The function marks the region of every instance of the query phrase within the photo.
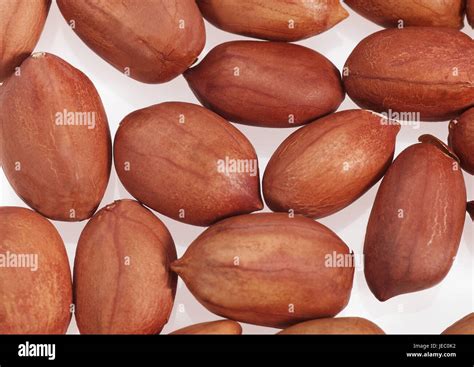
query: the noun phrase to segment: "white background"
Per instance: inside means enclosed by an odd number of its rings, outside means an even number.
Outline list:
[[[356,270],[352,295],[349,304],[339,316],[362,316],[374,321],[388,333],[421,333],[438,334],[455,321],[474,310],[474,225],[466,215],[463,237],[457,258],[451,271],[441,284],[428,290],[396,297],[381,304],[369,291],[362,271]],[[36,50],[49,52],[58,55],[89,76],[98,90],[106,109],[112,134],[114,134],[120,121],[132,111],[166,101],[182,101],[198,103],[182,76],[169,83],[161,85],[146,85],[128,78],[109,65],[88,48],[71,30],[59,12],[57,5],[53,2],[46,26]],[[381,28],[349,10],[350,17],[329,31],[299,43],[316,50],[326,56],[341,70],[351,51],[362,39]],[[378,184],[360,199],[344,210],[320,221],[337,233],[357,255],[362,253],[366,225]],[[190,324],[219,319],[198,303],[180,279],[173,311],[163,333],[167,333]],[[259,157],[260,172],[263,173],[269,158],[276,148],[294,129],[273,129],[235,125],[252,141]],[[449,124],[445,123],[422,123],[420,130],[405,125],[398,136],[396,154],[416,142],[419,135],[430,133],[446,141]],[[178,256],[182,256],[187,246],[205,229],[180,223],[158,214],[170,230],[177,246]],[[66,244],[72,268],[77,241],[86,222],[76,223],[54,222]],[[199,60],[214,46],[227,41],[246,38],[224,32],[206,22],[207,44]],[[123,188],[113,169],[108,188],[100,207],[119,199],[132,197]],[[1,170],[0,175],[0,206],[26,206],[12,190]],[[243,324],[244,333],[276,333],[275,329]],[[464,173],[468,190],[468,198],[474,200],[474,177]],[[348,96],[339,110],[357,108]],[[79,333],[73,318],[68,333]],[[474,38],[474,31],[466,26],[463,31]]]

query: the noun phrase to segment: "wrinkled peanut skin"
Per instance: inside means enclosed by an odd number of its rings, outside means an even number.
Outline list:
[[[209,52],[201,63],[185,72],[184,76],[196,96],[202,104],[232,122],[265,127],[293,127],[311,122],[315,119],[335,111],[344,99],[345,93],[342,87],[339,71],[327,58],[313,50],[299,45],[274,42],[244,41],[233,41],[219,45]]]
[[[40,215],[28,209],[16,207],[0,207],[0,253],[5,254],[9,253],[17,255],[24,254],[37,256],[37,270],[33,272],[31,267],[0,267],[0,334],[62,334],[66,333],[71,317],[72,291],[71,273],[64,243],[55,227],[46,219]]]
[[[171,262],[176,259],[176,250],[171,235],[163,223],[148,210],[135,201],[129,200],[120,200],[100,210],[88,223],[80,236],[74,264],[74,299],[76,307],[76,317],[78,328],[82,334],[158,334],[167,322],[172,309],[176,290],[176,275],[171,272],[169,268]]]
[[[128,75],[132,78],[145,83],[162,83],[172,80],[186,70],[196,59],[204,48],[205,40],[205,32],[203,19],[197,6],[193,0],[90,0],[58,0],[57,2],[62,14],[77,34],[91,49],[121,72]]]
[[[189,289],[200,302],[212,312],[230,319],[259,325],[282,328],[302,321],[323,317],[332,317],[338,313],[347,305],[352,287],[354,268],[350,262],[353,258],[349,249],[339,237],[326,227],[310,219],[297,215],[293,219],[282,213],[263,213],[233,217],[222,221],[210,227],[191,244],[183,257],[172,264],[172,268],[184,281]],[[338,264],[328,263],[327,257],[335,254],[350,261],[346,263]]]
[[[449,126],[449,137],[448,139],[449,145],[460,159],[462,168],[467,172],[474,175],[474,108],[471,108],[459,117],[459,118],[452,121]]]
[[[114,147],[115,168],[121,181],[127,190],[138,200],[153,209],[176,220],[195,225],[206,226],[226,217],[247,213],[262,209],[263,205],[261,200],[258,167],[253,171],[221,172],[219,162],[225,162],[226,158],[251,162],[256,166],[257,156],[253,147],[246,137],[230,123],[203,107],[187,103],[175,102],[168,102],[133,112],[122,121],[115,138]]]
[[[366,335],[385,334],[383,330],[375,324],[367,319],[356,317],[342,317],[338,318],[326,318],[308,321],[292,326],[278,333],[281,335]]]
[[[239,323],[231,320],[218,320],[220,321],[206,322],[197,324],[186,327],[175,331],[170,334],[174,335],[238,335],[242,334],[242,328]]]
[[[466,190],[461,168],[457,162],[435,145],[426,142],[410,146],[399,155],[387,172],[381,184],[374,203],[367,228],[364,251],[366,280],[370,289],[381,302],[398,295],[427,289],[439,283],[447,274],[451,267],[458,249],[463,229],[466,213]]]
[[[56,56],[47,53],[33,55],[23,62],[20,76],[11,76],[0,89],[0,125],[2,140],[3,169],[8,180],[16,192],[29,206],[50,219],[65,221],[80,221],[91,217],[102,199],[109,179],[112,156],[111,138],[106,115],[100,98],[93,84],[83,73]],[[92,125],[67,124],[67,117],[58,121],[57,114],[63,115],[64,109],[69,113],[88,113],[87,121]]]
[[[314,0],[310,1],[292,0],[238,0],[197,0],[198,5],[204,17],[216,27],[229,32],[252,37],[275,41],[297,41],[308,38],[326,31],[348,17],[348,13],[341,5],[339,0]]]
[[[23,61],[32,53],[41,35],[49,10],[51,4],[51,0],[2,0],[0,3],[0,83],[14,72],[15,68],[20,66]]]
[[[467,35],[454,29],[426,27],[410,27],[402,29],[388,29],[373,34],[361,41],[348,58],[344,70],[344,84],[348,94],[360,107],[378,112],[389,111],[421,114],[415,118],[427,121],[445,121],[456,117],[470,107],[474,106],[474,41]]]
[[[370,20],[384,27],[397,27],[401,26],[405,27],[416,26],[443,27],[447,27],[459,29],[463,27],[464,21],[464,0],[395,0],[345,0],[344,2],[361,15]]]
[[[281,144],[268,163],[263,180],[263,189],[266,202],[272,210],[286,212],[290,210],[314,218],[324,217],[342,209],[356,200],[375,184],[387,170],[393,159],[396,137],[400,129],[400,124],[385,120],[382,116],[363,110],[350,110],[336,113],[315,121],[296,131]]]
[[[458,335],[462,334],[469,335],[474,335],[474,313],[471,313],[459,320],[445,330],[444,330],[442,334],[447,335]]]

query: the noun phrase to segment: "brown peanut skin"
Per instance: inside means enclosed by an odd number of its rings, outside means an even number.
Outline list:
[[[442,332],[442,334],[447,335],[474,335],[474,313],[471,313],[459,320]]]
[[[133,112],[123,120],[116,135],[114,147],[115,165],[119,177],[126,189],[138,200],[153,209],[176,220],[195,225],[206,226],[228,216],[252,212],[262,209],[258,169],[255,176],[248,172],[239,172],[226,174],[218,171],[218,161],[226,158],[252,160],[257,163],[256,151],[245,136],[231,124],[212,112],[193,104],[177,102],[168,102]]]
[[[202,104],[230,121],[250,125],[269,127],[293,127],[307,123],[317,118],[335,111],[342,102],[345,96],[341,83],[339,72],[333,64],[321,54],[302,46],[287,43],[248,41],[234,41],[222,44],[214,48],[199,65],[185,72],[184,75],[194,93]]]
[[[391,110],[399,112],[419,112],[421,120],[430,121],[442,121],[454,118],[470,107],[474,105],[474,41],[467,35],[454,29],[426,27],[409,27],[402,29],[388,29],[373,34],[361,41],[349,57],[344,68],[344,85],[349,96],[362,108],[379,112]]]
[[[380,335],[385,334],[383,330],[375,324],[367,319],[356,317],[342,317],[338,318],[326,318],[308,321],[292,326],[278,333],[281,335]]]
[[[474,28],[474,0],[467,0],[466,9],[467,19],[470,25]]]
[[[400,27],[417,26],[440,27],[447,27],[461,29],[464,23],[464,0],[419,0],[415,1],[411,0],[345,0],[344,2],[359,14],[375,23],[384,27]]]
[[[238,335],[242,334],[242,328],[239,323],[231,320],[219,320],[217,321],[200,323],[183,328],[170,333],[172,335]]]
[[[400,129],[400,124],[387,121],[385,126],[382,116],[364,110],[351,110],[336,113],[318,120],[296,131],[281,144],[268,163],[263,180],[263,190],[266,203],[274,211],[288,212],[290,210],[314,218],[320,218],[338,211],[352,203],[361,196],[381,178],[393,160],[396,137]]]
[[[282,328],[306,320],[323,317],[332,317],[341,311],[348,303],[352,286],[354,270],[353,266],[341,267],[326,267],[326,257],[332,254],[352,256],[348,248],[340,238],[325,226],[302,216],[291,218],[282,213],[261,213],[235,217],[224,220],[210,227],[191,244],[182,258],[172,263],[172,268],[184,281],[191,292],[206,308],[220,316],[234,320],[258,325]]]
[[[474,108],[471,108],[457,119],[452,121],[449,126],[449,135],[448,139],[449,145],[460,160],[462,168],[467,172],[474,175]]]
[[[169,269],[170,263],[176,259],[176,251],[172,237],[163,223],[148,210],[135,201],[129,200],[120,200],[100,210],[87,224],[79,239],[74,266],[74,297],[76,308],[75,312],[78,328],[82,334],[158,334],[167,322],[172,309],[176,290],[177,277]]]
[[[326,31],[345,19],[349,14],[341,5],[339,0],[317,0],[310,2],[298,0],[253,0],[197,0],[198,5],[204,17],[211,23],[222,30],[246,36],[275,41],[297,41],[308,38]]]
[[[0,126],[3,136],[8,138],[3,140],[3,169],[10,183],[16,192],[29,206],[48,218],[65,221],[79,221],[91,217],[102,199],[108,182],[111,166],[111,139],[106,115],[100,98],[92,82],[81,72],[53,54],[37,54],[26,59],[21,67],[21,76],[11,76],[1,88],[0,99]],[[95,128],[91,129],[85,125],[56,125],[56,114],[64,111],[95,113]]]
[[[75,25],[74,31],[91,49],[121,72],[126,73],[132,78],[145,83],[162,83],[172,80],[186,70],[196,59],[204,48],[205,40],[205,32],[203,19],[195,2],[186,0],[59,0],[57,2],[62,14],[70,25],[72,20]]]
[[[466,201],[466,191],[462,172],[457,162],[450,156],[444,153],[438,146],[426,142],[411,146],[402,152],[386,173],[376,197],[368,223],[364,247],[365,263],[365,276],[370,289],[381,302],[401,294],[419,291],[436,285],[445,277],[451,267],[458,249],[465,219]]]
[[[1,82],[14,72],[15,68],[19,66],[33,51],[41,35],[49,10],[51,4],[51,0],[1,0],[0,5],[0,81]]]
[[[71,317],[70,307],[72,303],[72,290],[71,273],[65,247],[59,233],[51,223],[40,215],[28,209],[16,207],[0,207],[0,253],[37,255],[37,271],[27,267],[0,267],[0,334],[64,334],[67,330]]]

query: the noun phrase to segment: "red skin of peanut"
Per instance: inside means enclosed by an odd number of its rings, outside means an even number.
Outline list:
[[[31,267],[0,267],[0,334],[62,334],[66,333],[71,317],[72,291],[71,273],[64,243],[53,224],[40,215],[26,208],[12,207],[0,207],[0,253],[23,254],[37,256],[37,268],[34,272]]]
[[[206,37],[203,19],[197,6],[194,1],[184,0],[123,0],[119,1],[101,0],[57,0],[58,6],[64,17],[69,23],[73,20],[75,26],[73,30],[90,48],[122,73],[126,73],[132,78],[145,83],[162,83],[172,80],[186,70],[197,58],[203,49]]]
[[[45,24],[51,3],[51,0],[4,0],[0,2],[0,50],[2,50],[0,54],[0,83],[14,72],[15,68],[20,66],[23,61],[32,53],[39,39]]]
[[[335,111],[344,99],[345,94],[341,84],[339,71],[328,59],[315,51],[299,45],[275,42],[241,41],[223,43],[211,50],[201,63],[185,72],[184,76],[196,96],[202,104],[230,121],[249,125],[269,127],[293,127],[311,122],[315,119]]]
[[[170,272],[169,265],[176,257],[176,250],[170,233],[161,221],[137,202],[132,200],[120,200],[100,210],[88,223],[81,234],[76,253],[74,268],[74,297],[76,308],[75,312],[78,328],[82,334],[155,334],[160,332],[168,320],[173,305],[176,289],[176,275]]]
[[[361,15],[374,22],[384,27],[397,27],[401,26],[405,27],[416,26],[447,27],[461,29],[464,23],[464,0],[458,0],[449,1],[441,0],[345,0],[344,2]]]
[[[451,267],[458,249],[464,225],[466,204],[466,190],[462,173],[457,161],[429,141],[409,147],[399,155],[387,172],[378,191],[367,228],[364,251],[365,261],[365,276],[370,289],[381,302],[401,294],[419,291],[436,285],[445,277]]]
[[[467,172],[474,175],[474,108],[471,108],[460,116],[458,119],[451,121],[449,128],[449,134],[448,141],[450,146],[454,152],[460,159],[462,168]]]
[[[293,219],[282,213],[259,213],[228,218],[210,227],[191,244],[183,257],[172,264],[172,269],[180,276],[197,299],[212,312],[230,319],[265,326],[282,328],[307,320],[323,317],[332,317],[341,311],[348,303],[352,286],[354,270],[352,265],[353,257],[349,249],[339,237],[326,227],[308,218],[296,215]],[[333,254],[349,261],[339,264],[331,262]]]
[[[456,117],[474,104],[474,42],[467,34],[454,29],[430,27],[408,27],[403,29],[388,29],[373,34],[361,41],[348,58],[344,70],[344,83],[348,96],[362,108],[379,112],[386,112],[390,110],[398,112],[420,113],[419,119],[426,121],[445,121]]]
[[[278,333],[281,335],[362,335],[385,334],[383,330],[375,324],[367,319],[356,317],[342,317],[338,318],[325,318],[304,322],[290,327]]]
[[[474,28],[474,0],[467,0],[466,9],[467,18],[470,25]]]
[[[263,180],[263,189],[266,202],[272,210],[286,212],[290,210],[314,218],[320,218],[338,211],[355,201],[381,178],[392,162],[395,146],[395,140],[400,128],[400,124],[387,121],[384,126],[382,116],[361,110],[350,110],[336,113],[315,121],[295,132],[281,144],[268,163]]]
[[[348,13],[341,5],[339,0],[313,0],[309,2],[297,0],[274,0],[270,1],[264,0],[197,0],[198,5],[204,17],[215,26],[226,31],[247,36],[274,41],[284,41],[295,42],[319,34],[331,28],[348,17]]]
[[[442,334],[447,335],[458,335],[462,334],[469,335],[474,335],[474,313],[471,313],[459,320],[445,330],[444,330]]]
[[[110,174],[112,155],[111,139],[106,114],[100,97],[92,82],[83,73],[55,55],[44,53],[37,53],[23,62],[20,76],[11,76],[0,89],[0,127],[5,138],[2,142],[3,169],[7,178],[15,191],[29,206],[50,219],[66,221],[80,221],[91,217],[96,210],[105,192]],[[81,120],[73,117],[73,124],[68,124],[68,117],[64,117],[64,111],[74,114],[78,113],[88,115]]]
[[[231,320],[218,320],[220,321],[206,322],[192,325],[175,331],[170,334],[174,335],[238,335],[242,334],[242,328],[239,323]]]
[[[206,226],[226,217],[251,212],[262,209],[258,169],[254,172],[220,172],[218,162],[224,162],[226,158],[256,163],[257,157],[255,150],[246,137],[230,123],[212,112],[200,106],[181,102],[167,102],[136,111],[127,116],[121,123],[114,142],[114,153],[115,165],[119,178],[129,192],[138,200],[153,209],[176,220],[195,225]],[[184,123],[180,123],[180,115],[183,119]]]

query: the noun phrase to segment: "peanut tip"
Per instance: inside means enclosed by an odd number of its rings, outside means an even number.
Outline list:
[[[256,211],[259,211],[263,209],[264,208],[264,204],[261,198],[260,197],[256,200],[255,205]]]
[[[171,270],[176,273],[179,274],[180,274],[181,270],[183,266],[181,259],[176,259],[178,260],[173,261],[170,265]]]
[[[450,149],[448,145],[447,145],[439,139],[432,135],[428,134],[424,134],[419,137],[419,142],[433,145],[446,155],[448,156],[460,164],[460,160],[458,156]]]
[[[105,210],[109,211],[113,210],[116,206],[117,205],[117,201],[113,202],[115,203],[110,204],[105,207]]]
[[[46,56],[46,53],[44,52],[35,52],[37,53],[33,53],[32,56],[31,54],[32,58],[36,59],[41,58]]]
[[[452,120],[449,124],[449,129],[451,130],[455,128],[455,127],[459,122],[459,120],[455,119],[456,120]]]

